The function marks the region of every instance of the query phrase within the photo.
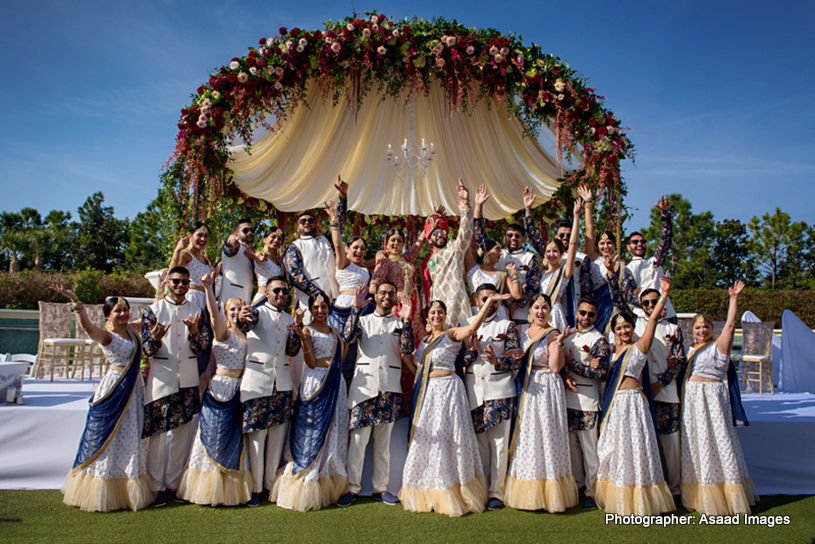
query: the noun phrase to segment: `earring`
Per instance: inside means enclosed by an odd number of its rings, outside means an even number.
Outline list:
[[[432,328],[431,324],[428,322],[427,321],[425,328],[428,333],[431,332]]]
[[[534,318],[532,314],[530,313],[529,312],[527,319],[527,320],[529,324],[533,324],[534,322]]]
[[[108,331],[112,331],[114,327],[112,322],[108,317],[105,322],[105,329]]]
[[[489,253],[485,254],[482,260],[482,264],[484,265],[488,265],[491,263],[491,259]]]

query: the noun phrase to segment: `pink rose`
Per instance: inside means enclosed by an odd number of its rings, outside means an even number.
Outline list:
[[[475,48],[471,45],[467,47],[466,50],[467,55],[473,55],[475,51]]]
[[[346,27],[347,30],[349,31],[353,31],[354,29],[354,25],[352,23],[348,23]]]
[[[296,49],[296,50],[298,53],[302,53],[304,51],[305,47],[301,45],[298,45]]]
[[[196,124],[198,128],[203,129],[207,127],[207,121],[205,117],[203,120],[199,118],[199,119]]]
[[[341,45],[339,42],[335,42],[331,44],[331,48],[332,52],[337,53],[339,53],[341,49]]]
[[[446,43],[448,47],[453,47],[456,43],[456,37],[452,36],[448,36],[446,40]]]
[[[443,68],[445,65],[445,61],[443,58],[439,57],[436,59],[436,63],[438,67]]]
[[[362,34],[363,32],[363,37],[368,38],[369,38],[371,34],[371,30],[367,28],[364,28]]]
[[[240,72],[237,77],[238,81],[238,82],[242,84],[247,82],[249,78],[248,74],[244,72]]]
[[[499,49],[495,46],[492,46],[491,48],[490,46],[489,53],[492,57],[493,56],[497,55],[499,53]]]
[[[282,77],[284,73],[284,69],[281,67],[279,66],[275,68],[275,72],[278,77]]]
[[[249,71],[253,76],[256,75],[257,75],[257,68],[253,66],[253,67],[250,68]]]
[[[392,34],[394,37],[398,37],[400,34],[399,30],[398,29],[394,29],[392,32]]]
[[[240,62],[236,60],[232,60],[229,66],[231,70],[237,70],[240,66]]]
[[[274,84],[274,88],[278,90],[282,89],[282,85],[279,80]]]
[[[504,57],[500,54],[498,54],[494,56],[495,62],[499,63],[503,61],[504,59]]]
[[[374,32],[378,32],[379,28],[378,24],[374,24],[372,25],[372,29]]]
[[[558,101],[562,101],[565,97],[565,95],[561,93],[557,95],[557,99]]]
[[[502,47],[500,50],[501,56],[502,54],[505,58],[509,53],[510,51],[508,47]]]
[[[298,43],[299,43],[300,46],[305,47],[307,46],[308,42],[305,38],[301,38]]]
[[[386,50],[385,46],[379,46],[377,49],[377,53],[380,55],[385,55],[387,51]]]

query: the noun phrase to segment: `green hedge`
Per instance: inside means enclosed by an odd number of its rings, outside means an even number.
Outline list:
[[[53,284],[60,284],[74,291],[83,302],[93,304],[102,304],[107,296],[116,295],[127,297],[153,297],[155,292],[147,279],[140,275],[121,273],[106,274],[97,270],[87,270],[73,273],[39,273],[32,271],[25,271],[15,274],[4,272],[0,273],[0,307],[10,309],[38,309],[38,301],[65,302],[66,298],[48,288]]]
[[[777,328],[781,328],[783,310],[790,310],[806,324],[811,328],[815,328],[815,290],[772,290],[748,288],[744,290],[739,299],[739,317],[745,311],[750,310],[763,321],[775,320]],[[727,291],[723,289],[680,289],[671,291],[670,298],[677,313],[707,313],[715,320],[726,320],[729,299]]]

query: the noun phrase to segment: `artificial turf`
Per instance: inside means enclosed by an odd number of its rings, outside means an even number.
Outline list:
[[[680,508],[676,517],[690,516],[692,524],[648,527],[608,523],[603,509],[587,512],[579,506],[559,515],[536,512],[522,512],[510,508],[452,519],[442,515],[409,513],[400,506],[393,507],[361,497],[349,508],[330,507],[316,512],[301,513],[284,510],[264,501],[260,507],[215,508],[169,502],[165,508],[150,508],[137,512],[88,513],[63,505],[60,491],[0,491],[0,543],[64,543],[199,543],[326,542],[383,543],[406,542],[461,542],[469,544],[488,542],[603,543],[632,542],[655,543],[736,542],[740,544],[772,542],[790,544],[815,542],[815,496],[765,496],[752,511],[757,516],[788,516],[789,524],[763,525],[746,525],[742,516],[739,525],[702,525],[699,513],[690,514]]]

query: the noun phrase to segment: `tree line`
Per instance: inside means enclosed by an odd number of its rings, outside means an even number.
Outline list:
[[[174,196],[172,174],[163,177],[157,198],[131,220],[115,218],[113,207],[104,205],[104,195],[100,192],[91,195],[78,210],[76,221],[69,211],[52,210],[44,218],[34,207],[0,214],[0,268],[13,273],[24,270],[69,272],[90,269],[94,270],[142,273],[165,267],[178,236],[174,226],[180,224],[181,210]],[[815,288],[815,228],[804,222],[793,222],[788,214],[779,209],[752,219],[746,224],[736,219],[715,220],[711,211],[694,213],[691,203],[680,194],[671,194],[673,222],[673,245],[663,269],[670,272],[675,289],[724,288],[740,278],[753,287],[792,290]],[[239,209],[222,209],[208,221],[213,232],[211,250],[217,258],[217,240],[223,240],[231,230],[232,222],[240,216],[249,216],[258,226],[270,223],[269,213],[252,208]],[[640,231],[649,243],[649,256],[659,242],[660,222],[659,212],[653,208],[648,226]]]

